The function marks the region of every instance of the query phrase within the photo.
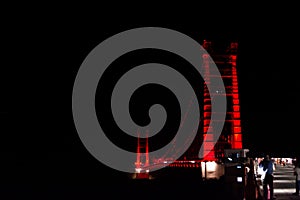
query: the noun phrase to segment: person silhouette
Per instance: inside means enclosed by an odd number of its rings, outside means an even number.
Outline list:
[[[300,159],[299,161],[300,157],[297,157],[295,162],[294,165],[294,174],[296,178],[295,186],[296,188],[296,192],[292,194],[298,196],[299,196],[300,182]]]
[[[273,173],[275,169],[275,166],[272,160],[271,160],[269,155],[265,155],[264,159],[262,160],[261,164],[263,167],[263,171],[265,171],[265,175],[262,182],[263,184],[263,194],[265,199],[268,199],[268,192],[270,192],[270,200],[275,199],[274,192],[274,187],[273,183],[274,179],[274,175]]]

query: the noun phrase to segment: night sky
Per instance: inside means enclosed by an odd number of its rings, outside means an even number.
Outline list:
[[[244,147],[249,149],[255,155],[268,153],[274,156],[292,157],[300,153],[299,141],[300,81],[298,75],[299,31],[284,20],[277,20],[281,17],[271,18],[267,17],[259,20],[247,21],[243,24],[227,21],[222,21],[212,26],[196,20],[192,22],[183,21],[154,21],[148,20],[144,22],[129,21],[108,23],[103,20],[96,25],[83,20],[64,18],[56,20],[46,18],[42,24],[29,20],[17,26],[12,26],[16,29],[11,35],[8,30],[7,35],[13,38],[13,45],[9,45],[8,57],[11,67],[7,70],[14,75],[17,83],[10,79],[7,83],[12,89],[5,88],[4,102],[0,113],[3,123],[2,128],[1,153],[7,161],[4,165],[5,170],[15,170],[13,177],[23,177],[19,184],[26,183],[26,179],[38,174],[42,176],[47,172],[47,176],[43,179],[54,183],[59,174],[64,176],[66,180],[78,172],[82,180],[90,180],[92,172],[105,168],[107,174],[116,172],[112,169],[106,168],[88,153],[78,137],[72,118],[72,90],[77,70],[89,52],[103,40],[117,33],[132,28],[148,26],[157,26],[177,30],[191,37],[201,43],[205,38],[218,43],[225,43],[233,40],[239,43],[238,61],[237,65],[239,85],[243,140]],[[293,16],[284,18],[294,20]],[[41,181],[40,177],[35,181]]]

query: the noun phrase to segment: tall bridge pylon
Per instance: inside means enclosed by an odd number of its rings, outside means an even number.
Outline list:
[[[204,92],[203,107],[203,134],[204,156],[204,160],[215,160],[224,156],[224,149],[239,149],[243,148],[242,143],[242,134],[240,114],[240,109],[239,92],[237,72],[237,54],[238,42],[232,42],[227,50],[223,52],[213,52],[212,43],[205,40],[203,46],[209,54],[203,54],[203,64],[205,76]],[[227,108],[225,121],[223,130],[219,138],[213,138],[215,134],[214,133],[213,124],[218,123],[218,121],[211,121],[211,95],[208,90],[208,85],[213,83],[214,75],[210,71],[210,65],[212,61],[216,64],[223,80],[226,91],[213,90],[213,95],[225,95],[227,100]],[[216,139],[218,140],[216,144],[212,143]],[[209,55],[213,59],[209,60]],[[212,84],[211,88],[213,88]],[[212,127],[208,127],[212,125]]]

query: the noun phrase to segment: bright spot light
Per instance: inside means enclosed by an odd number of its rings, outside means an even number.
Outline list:
[[[242,182],[242,177],[237,177],[237,182]]]
[[[138,173],[140,173],[142,169],[140,168],[135,168],[135,171]]]
[[[217,164],[213,161],[209,162],[207,162],[206,165],[206,169],[209,173],[210,172],[216,171],[216,168]]]

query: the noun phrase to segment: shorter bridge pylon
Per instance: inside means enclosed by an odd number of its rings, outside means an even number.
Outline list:
[[[140,136],[140,132],[138,130],[137,135],[137,151],[136,156],[137,154],[135,165],[135,178],[138,179],[149,179],[149,170],[148,168],[150,163],[149,158],[149,153],[148,136],[149,134],[147,130],[146,134],[146,138],[142,140],[141,140]],[[144,163],[143,161],[144,159]]]

